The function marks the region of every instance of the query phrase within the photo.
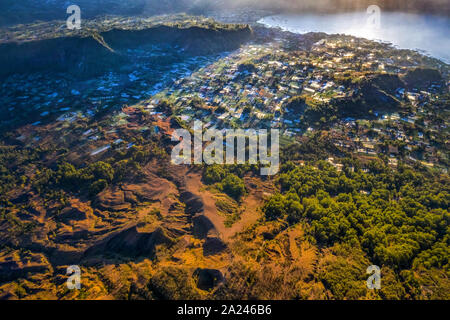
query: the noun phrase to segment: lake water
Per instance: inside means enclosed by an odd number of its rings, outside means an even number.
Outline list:
[[[401,13],[386,13],[382,12],[379,16],[365,12],[359,12],[355,13],[325,14],[276,15],[263,18],[259,22],[270,27],[279,27],[284,30],[297,33],[316,32],[324,32],[330,34],[345,34],[380,41],[389,42],[400,48],[417,50],[428,55],[438,58],[447,63],[450,63],[450,18],[438,16]]]

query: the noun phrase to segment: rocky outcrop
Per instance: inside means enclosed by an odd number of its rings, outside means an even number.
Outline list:
[[[194,271],[193,277],[196,278],[196,283],[198,288],[202,290],[206,290],[208,291],[215,288],[216,287],[222,283],[223,283],[224,279],[223,275],[222,274],[219,270],[211,269],[203,269],[199,268]]]
[[[93,218],[93,209],[87,204],[77,200],[72,199],[70,205],[62,210],[58,217],[58,221],[62,222],[66,224],[70,224],[72,222],[77,222],[87,220]]]
[[[98,207],[103,210],[114,211],[119,211],[126,210],[131,208],[131,204],[125,200],[125,193],[119,188],[117,187],[112,189],[108,189],[100,193],[97,197],[96,202]]]
[[[227,250],[228,248],[227,246],[220,238],[216,237],[207,237],[203,245],[203,255],[205,256],[209,256],[219,254]]]
[[[107,189],[99,194],[96,199],[96,204],[99,209],[110,211],[121,211],[130,209],[134,205],[143,202],[151,202],[162,201],[167,198],[169,194],[177,191],[167,180],[156,177],[153,177],[144,183],[140,184],[126,184],[120,187],[111,188]]]
[[[217,233],[214,224],[204,214],[204,203],[200,197],[188,191],[181,192],[180,199],[185,205],[185,212],[192,217],[192,233],[196,238],[203,239],[207,238],[209,235]]]
[[[195,237],[200,239],[204,239],[211,233],[215,233],[215,228],[213,224],[207,217],[202,214],[196,214],[198,215],[194,216],[192,220],[193,224],[192,232]]]
[[[44,255],[39,253],[25,253],[18,251],[13,251],[13,252],[0,255],[0,282],[10,281],[14,280],[18,278],[25,277],[29,273],[44,273],[52,271],[52,267]]]
[[[204,211],[204,205],[200,197],[197,196],[190,192],[186,191],[180,194],[180,199],[186,206],[185,211],[187,214],[194,215],[198,213],[200,213]]]
[[[136,258],[139,257],[146,257],[153,258],[156,251],[156,247],[159,245],[171,245],[175,243],[174,239],[169,235],[166,229],[159,227],[149,229],[145,228],[144,229],[138,226],[134,226],[109,236],[98,244],[88,249],[85,253],[85,257],[101,254],[109,253],[110,254],[118,254],[124,256]]]

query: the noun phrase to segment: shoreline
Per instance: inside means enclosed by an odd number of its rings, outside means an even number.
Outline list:
[[[423,24],[427,24],[428,19],[435,16],[427,13],[420,15],[411,13],[399,12],[393,12],[389,13],[387,26],[378,30],[365,27],[364,23],[350,23],[343,26],[339,23],[339,19],[345,18],[346,20],[355,19],[360,14],[362,19],[364,16],[364,12],[353,12],[350,13],[321,14],[317,17],[313,14],[309,13],[301,14],[277,14],[263,17],[256,22],[262,27],[279,29],[284,32],[290,32],[295,34],[318,33],[324,33],[328,35],[347,35],[365,39],[376,42],[389,44],[398,49],[410,50],[440,61],[448,65],[450,64],[450,56],[447,56],[436,47],[430,47],[428,43],[424,42],[411,45],[409,41],[403,39],[401,35],[409,26],[407,21],[397,25],[390,25],[392,21],[396,21],[396,15],[409,16],[409,19],[416,19]],[[429,24],[428,34],[433,33],[435,28],[440,26]],[[324,27],[324,22],[319,19],[326,19],[330,17],[330,22]],[[300,18],[306,18],[297,24],[297,20],[300,21]],[[271,18],[277,18],[272,21],[267,20]],[[397,28],[396,33],[391,33]],[[446,20],[450,25],[450,19]]]

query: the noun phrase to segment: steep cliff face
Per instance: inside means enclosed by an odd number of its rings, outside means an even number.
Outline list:
[[[62,38],[31,42],[19,44],[15,43],[11,43],[0,45],[0,61],[4,67],[0,72],[0,77],[10,75],[14,73],[30,73],[39,71],[74,72],[78,73],[92,72],[105,68],[111,64],[117,64],[120,60],[120,56],[110,51],[105,48],[93,38]]]
[[[123,64],[131,61],[134,57],[127,54],[128,49],[145,48],[155,44],[163,44],[178,48],[186,55],[191,56],[212,54],[235,49],[251,37],[252,32],[249,26],[237,29],[216,29],[194,26],[187,28],[178,28],[174,26],[157,26],[152,28],[140,30],[121,30],[115,29],[101,33],[93,33],[89,36],[79,37],[75,36],[20,43],[5,43],[0,45],[0,62],[2,66],[0,73],[0,78],[12,74],[42,71],[51,71],[64,72],[84,76],[91,76],[107,70],[115,70]]]
[[[112,30],[102,35],[107,43],[113,48],[117,48],[120,50],[127,48],[157,43],[164,43],[180,47],[192,55],[210,54],[237,48],[240,44],[249,39],[252,33],[250,27],[245,27],[238,29],[216,29],[194,26],[184,29],[166,26],[160,26],[154,28],[136,31],[128,30]]]

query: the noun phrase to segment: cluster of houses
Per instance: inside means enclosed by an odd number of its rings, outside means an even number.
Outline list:
[[[309,94],[318,99],[323,99],[323,93],[332,93],[336,95],[344,95],[345,87],[336,85],[333,81],[328,81],[318,72],[314,72],[314,67],[300,57],[293,59],[276,42],[274,46],[251,44],[202,69],[188,77],[177,81],[170,92],[176,98],[175,102],[179,107],[178,112],[189,121],[195,113],[187,103],[192,98],[200,98],[207,105],[217,107],[223,111],[220,115],[210,120],[215,124],[219,122],[226,123],[237,119],[243,127],[267,126],[268,120],[270,127],[283,129],[284,135],[293,136],[302,132],[298,127],[300,120],[295,118],[284,106],[287,100],[300,94]],[[240,67],[250,60],[255,69],[249,70]]]
[[[355,69],[357,63],[359,70],[369,70],[382,72],[387,69],[399,72],[407,67],[414,67],[417,63],[410,57],[403,57],[406,62],[401,61],[402,57],[392,57],[382,53],[382,49],[368,51],[357,44],[349,46],[348,41],[338,39],[334,41],[322,41],[315,44],[310,53],[285,51],[279,41],[275,41],[269,45],[250,44],[210,65],[195,72],[189,77],[177,80],[169,93],[177,107],[177,113],[183,121],[189,122],[200,117],[210,127],[224,128],[234,123],[244,128],[270,127],[281,129],[282,135],[292,138],[313,133],[316,129],[302,125],[299,115],[285,105],[291,97],[302,95],[321,102],[326,102],[333,98],[347,97],[353,95],[353,89],[334,83],[333,75]],[[389,164],[396,167],[400,159],[407,162],[420,162],[428,167],[439,166],[447,156],[440,149],[437,136],[447,128],[447,123],[435,123],[435,115],[437,111],[433,105],[439,98],[439,87],[432,85],[426,90],[408,90],[404,88],[397,88],[396,97],[410,107],[408,112],[399,112],[374,111],[372,120],[362,121],[351,118],[341,119],[334,124],[330,131],[336,146],[364,157],[376,157],[382,153],[389,157]],[[204,105],[217,109],[215,114],[203,109],[200,113],[189,103],[193,99],[200,99]],[[404,65],[396,68],[396,64]]]
[[[362,156],[375,158],[380,154],[385,154],[389,159],[389,164],[396,168],[399,158],[408,163],[419,162],[424,165],[430,167],[438,166],[442,159],[440,157],[444,156],[440,151],[442,147],[438,145],[436,137],[438,133],[438,129],[444,129],[445,125],[430,124],[428,120],[423,121],[423,115],[421,114],[412,116],[402,117],[397,113],[383,115],[379,120],[365,121],[360,121],[353,119],[345,119],[337,123],[330,131],[331,136],[336,146],[350,152],[356,153]],[[427,122],[428,126],[424,125],[423,122]]]
[[[132,126],[139,112],[144,111],[152,117],[152,123],[136,129],[143,130],[158,123],[156,130],[164,128],[172,115],[188,124],[200,119],[207,128],[278,128],[285,138],[293,139],[314,133],[316,129],[301,122],[298,110],[290,110],[287,103],[293,97],[300,96],[323,103],[333,98],[349,97],[354,93],[352,88],[338,83],[334,80],[336,75],[357,69],[379,71],[405,68],[405,63],[413,66],[417,63],[409,57],[403,57],[406,62],[399,62],[401,57],[392,57],[372,48],[368,50],[362,44],[349,42],[338,37],[333,41],[320,41],[314,44],[310,50],[286,50],[283,40],[277,39],[269,43],[250,43],[233,52],[211,57],[191,57],[170,65],[170,69],[152,70],[150,65],[144,65],[126,74],[110,73],[84,84],[84,87],[74,88],[66,81],[61,82],[59,87],[39,79],[44,88],[40,89],[30,81],[24,81],[20,95],[15,94],[15,102],[20,103],[21,96],[29,103],[30,97],[34,97],[42,118],[49,116],[45,104],[54,108],[61,102],[61,108],[67,105],[74,106],[60,93],[65,92],[70,99],[91,106],[85,116],[90,117],[100,110],[109,106],[136,105],[130,108],[120,108],[121,112],[112,117],[111,127]],[[337,147],[362,157],[374,158],[383,153],[388,157],[390,165],[397,166],[399,160],[410,162],[419,162],[430,167],[445,163],[447,156],[438,143],[446,140],[447,121],[436,122],[434,103],[440,99],[438,87],[432,86],[427,90],[408,90],[399,87],[395,94],[410,107],[407,112],[374,111],[371,120],[360,120],[352,118],[338,119],[328,130]],[[95,156],[117,144],[131,146],[118,137],[106,145],[98,145],[96,132],[87,130],[82,138],[97,146],[90,154]],[[161,99],[167,99],[173,107],[170,114],[157,108]],[[74,119],[72,110],[66,108],[57,120],[69,122]],[[155,47],[152,53],[144,54],[162,55],[164,50]],[[4,84],[4,93],[11,85]],[[45,102],[37,101],[40,94]],[[9,111],[14,110],[14,102]]]
[[[181,48],[169,48],[155,45],[145,50],[141,48],[127,50],[126,54],[131,62],[124,70],[116,70],[104,73],[89,79],[73,77],[67,74],[51,73],[18,74],[12,75],[3,80],[0,86],[0,94],[2,103],[7,112],[14,113],[14,118],[23,118],[24,123],[44,123],[52,121],[65,113],[88,109],[97,110],[118,110],[125,104],[132,105],[151,97],[173,83],[174,80],[184,77],[200,66],[207,64],[218,57],[212,56],[193,57],[184,55]],[[12,117],[5,115],[4,119],[0,115],[0,125],[3,120],[9,122]],[[159,58],[169,63],[155,63]]]

